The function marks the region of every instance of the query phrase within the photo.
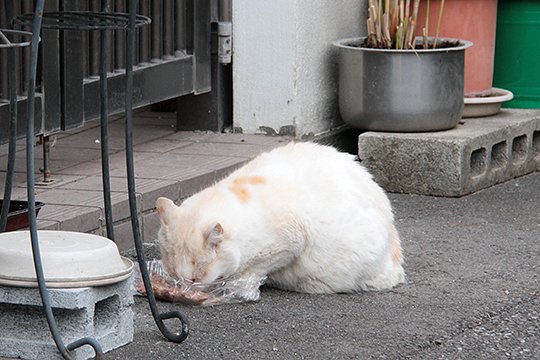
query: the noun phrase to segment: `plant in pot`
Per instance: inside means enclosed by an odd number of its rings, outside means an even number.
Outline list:
[[[429,25],[428,18],[421,37],[414,37],[420,0],[368,0],[367,37],[340,39],[334,43],[339,53],[339,107],[343,120],[348,124],[363,130],[403,132],[413,132],[447,130],[456,126],[462,115],[464,103],[464,59],[465,49],[473,45],[470,41],[458,39],[440,38],[436,29],[434,38],[429,36]],[[441,8],[435,28],[439,29],[443,15],[443,6]]]
[[[512,99],[513,95],[510,91],[493,87],[497,12],[498,0],[448,0],[445,5],[443,0],[430,0],[430,17],[426,17],[428,0],[421,0],[418,14],[417,35],[423,35],[418,28],[422,28],[427,21],[434,23],[442,5],[444,5],[444,21],[441,25],[440,30],[441,36],[467,39],[475,45],[465,53],[464,91],[465,105],[463,117],[472,117],[493,115],[499,112],[502,103]]]

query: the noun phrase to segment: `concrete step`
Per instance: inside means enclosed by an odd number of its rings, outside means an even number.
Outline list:
[[[462,196],[516,177],[540,170],[540,110],[526,110],[504,109],[498,114],[492,117],[463,119],[457,127],[447,131],[424,133],[395,133],[367,132],[360,135],[358,141],[358,152],[363,164],[369,169],[378,183],[387,191],[425,195],[446,196]]]

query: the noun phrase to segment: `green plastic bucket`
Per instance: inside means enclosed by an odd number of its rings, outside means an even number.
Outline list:
[[[510,90],[514,93],[514,100],[504,103],[504,107],[517,108],[540,108],[540,0],[499,0],[497,22],[494,76],[494,86]]]

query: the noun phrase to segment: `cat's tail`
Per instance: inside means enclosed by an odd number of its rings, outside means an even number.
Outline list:
[[[362,284],[361,287],[364,290],[385,290],[390,289],[397,285],[406,281],[403,266],[404,261],[399,235],[393,224],[390,227],[388,247],[389,252],[386,255],[383,267],[382,272],[371,279]]]
[[[403,267],[404,259],[399,234],[396,228],[392,224],[390,232],[390,253],[392,261],[393,266],[392,277],[391,281],[393,284],[392,286],[402,283],[406,282],[405,273]]]

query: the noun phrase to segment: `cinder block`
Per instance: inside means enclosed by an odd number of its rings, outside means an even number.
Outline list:
[[[104,286],[67,289],[49,289],[53,311],[65,345],[83,337],[94,337],[100,344],[104,353],[133,341],[133,313],[131,307],[133,300],[131,289],[131,278],[118,283]],[[14,357],[26,359],[62,359],[54,343],[43,311],[38,289],[0,286],[0,357]],[[94,357],[94,352],[90,346],[85,345],[72,353],[73,359],[87,359]]]
[[[455,128],[447,131],[426,133],[395,133],[367,132],[360,135],[358,145],[360,159],[373,175],[376,181],[387,191],[440,196],[462,196],[496,184],[540,169],[540,110],[513,110],[505,109],[496,116],[472,119],[466,119]]]

